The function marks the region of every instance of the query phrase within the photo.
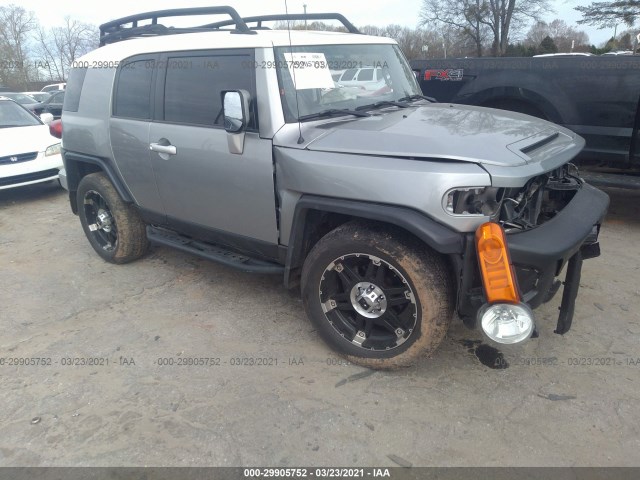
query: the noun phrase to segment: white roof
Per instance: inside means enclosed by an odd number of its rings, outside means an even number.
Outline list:
[[[289,33],[285,30],[255,30],[256,34],[240,34],[222,30],[208,32],[165,35],[126,39],[97,49],[82,57],[79,61],[118,61],[136,54],[172,51],[242,48],[270,48],[276,46],[288,46],[290,42],[294,46],[343,44],[396,44],[391,38],[338,32],[293,30]]]

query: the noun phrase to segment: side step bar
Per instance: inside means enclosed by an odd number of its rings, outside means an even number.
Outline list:
[[[256,259],[228,250],[223,247],[198,241],[161,228],[147,226],[147,236],[150,242],[174,248],[181,251],[195,255],[239,270],[248,273],[271,274],[284,274],[284,266],[266,261]]]

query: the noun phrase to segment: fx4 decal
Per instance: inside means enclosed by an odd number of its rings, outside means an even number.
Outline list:
[[[441,70],[436,69],[432,70],[426,70],[424,76],[424,80],[427,81],[434,80],[432,79],[443,81],[460,81],[463,79],[464,71],[463,69],[449,69]]]

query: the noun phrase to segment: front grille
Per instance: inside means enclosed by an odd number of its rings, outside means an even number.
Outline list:
[[[0,178],[0,187],[18,184],[27,182],[40,180],[48,178],[57,176],[59,172],[59,169],[50,169],[48,170],[20,175],[9,177]]]
[[[0,158],[0,165],[7,164],[12,164],[24,162],[29,161],[36,159],[38,152],[29,152],[31,153],[26,153],[1,157]]]

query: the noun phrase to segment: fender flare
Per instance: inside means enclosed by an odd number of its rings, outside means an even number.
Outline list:
[[[455,231],[437,222],[421,212],[406,207],[311,195],[303,195],[296,204],[285,262],[285,286],[289,287],[291,271],[302,266],[305,257],[304,246],[304,238],[307,213],[312,210],[321,212],[341,214],[363,219],[387,223],[398,227],[412,234],[436,251],[442,254],[449,255],[462,254],[464,247],[464,234]]]
[[[105,173],[122,199],[126,203],[133,203],[134,199],[126,186],[116,172],[112,164],[104,158],[67,151],[63,149],[63,161],[67,177],[69,191],[71,197],[71,192],[77,191],[77,187],[81,179],[80,169],[78,168],[78,164],[90,164],[96,166]]]

